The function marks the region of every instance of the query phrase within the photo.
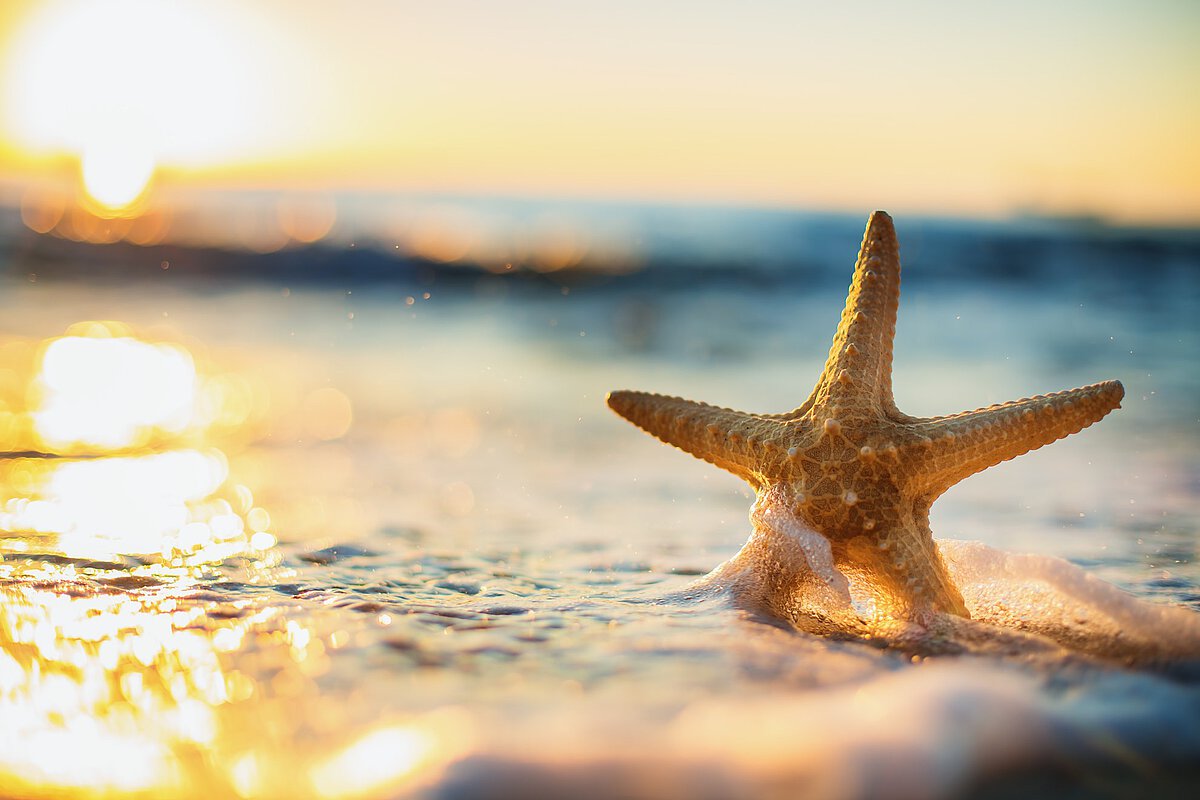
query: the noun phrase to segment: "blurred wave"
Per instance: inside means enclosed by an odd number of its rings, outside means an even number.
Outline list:
[[[295,285],[383,283],[452,286],[495,275],[546,278],[534,282],[689,288],[698,281],[772,287],[845,280],[846,241],[858,241],[864,215],[744,208],[470,198],[410,198],[381,195],[297,196],[261,193],[215,193],[128,219],[102,219],[59,199],[35,198],[0,213],[0,249],[9,276],[128,281],[160,280],[159,271],[220,283],[283,281]],[[913,281],[930,283],[954,276],[1011,286],[1043,281],[1093,282],[1099,291],[1154,295],[1157,282],[1195,292],[1200,261],[1200,230],[1109,226],[1099,219],[1025,216],[993,221],[903,217],[902,255]]]

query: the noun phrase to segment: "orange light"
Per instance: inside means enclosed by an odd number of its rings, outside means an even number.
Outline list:
[[[325,237],[331,230],[336,219],[336,205],[329,199],[313,197],[303,199],[297,198],[289,199],[280,203],[277,212],[281,229],[291,240],[304,244],[313,243]]]
[[[40,234],[48,233],[56,227],[63,218],[65,203],[63,197],[46,194],[35,193],[31,191],[26,193],[21,202],[21,215],[23,223],[31,230]]]

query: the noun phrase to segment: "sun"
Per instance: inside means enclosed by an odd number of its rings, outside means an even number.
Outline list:
[[[88,196],[106,210],[119,211],[130,209],[147,190],[155,169],[155,161],[152,152],[144,146],[115,142],[89,145],[82,153],[80,167],[83,186]]]
[[[61,0],[37,6],[13,35],[11,51],[4,67],[6,123],[20,143],[34,153],[68,155],[78,160],[83,188],[93,205],[115,215],[132,208],[146,192],[160,166],[192,168],[223,164],[253,145],[261,111],[265,67],[254,46],[255,28],[246,6],[222,0]]]

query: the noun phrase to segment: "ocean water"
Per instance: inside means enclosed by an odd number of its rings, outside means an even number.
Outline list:
[[[1200,778],[1200,248],[1194,235],[1025,222],[1008,226],[897,219],[904,270],[895,359],[896,404],[910,415],[937,415],[1113,378],[1126,384],[1124,406],[1087,431],[964,481],[934,505],[931,526],[976,621],[951,647],[811,635],[683,590],[736,552],[751,530],[752,490],[732,476],[650,439],[605,408],[605,393],[618,387],[664,392],[753,411],[783,412],[807,398],[830,345],[861,233],[861,220],[773,214],[737,220],[718,249],[707,216],[650,245],[638,268],[497,275],[450,264],[364,275],[344,251],[323,252],[318,263],[204,252],[139,250],[7,248],[0,313],[0,581],[0,795],[28,797],[841,797],[1190,796]]]

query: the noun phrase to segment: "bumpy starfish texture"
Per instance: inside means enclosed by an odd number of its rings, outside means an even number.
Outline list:
[[[785,497],[797,521],[828,539],[837,568],[848,576],[866,579],[896,615],[911,618],[931,611],[970,616],[937,551],[928,520],[931,504],[952,485],[978,472],[1084,429],[1118,407],[1125,391],[1117,380],[942,417],[916,418],[900,412],[893,401],[891,371],[900,278],[899,250],[891,217],[879,210],[868,221],[846,304],[823,371],[809,398],[795,410],[780,414],[750,414],[674,397],[620,390],[608,396],[610,408],[656,437],[747,480],[761,496]]]

